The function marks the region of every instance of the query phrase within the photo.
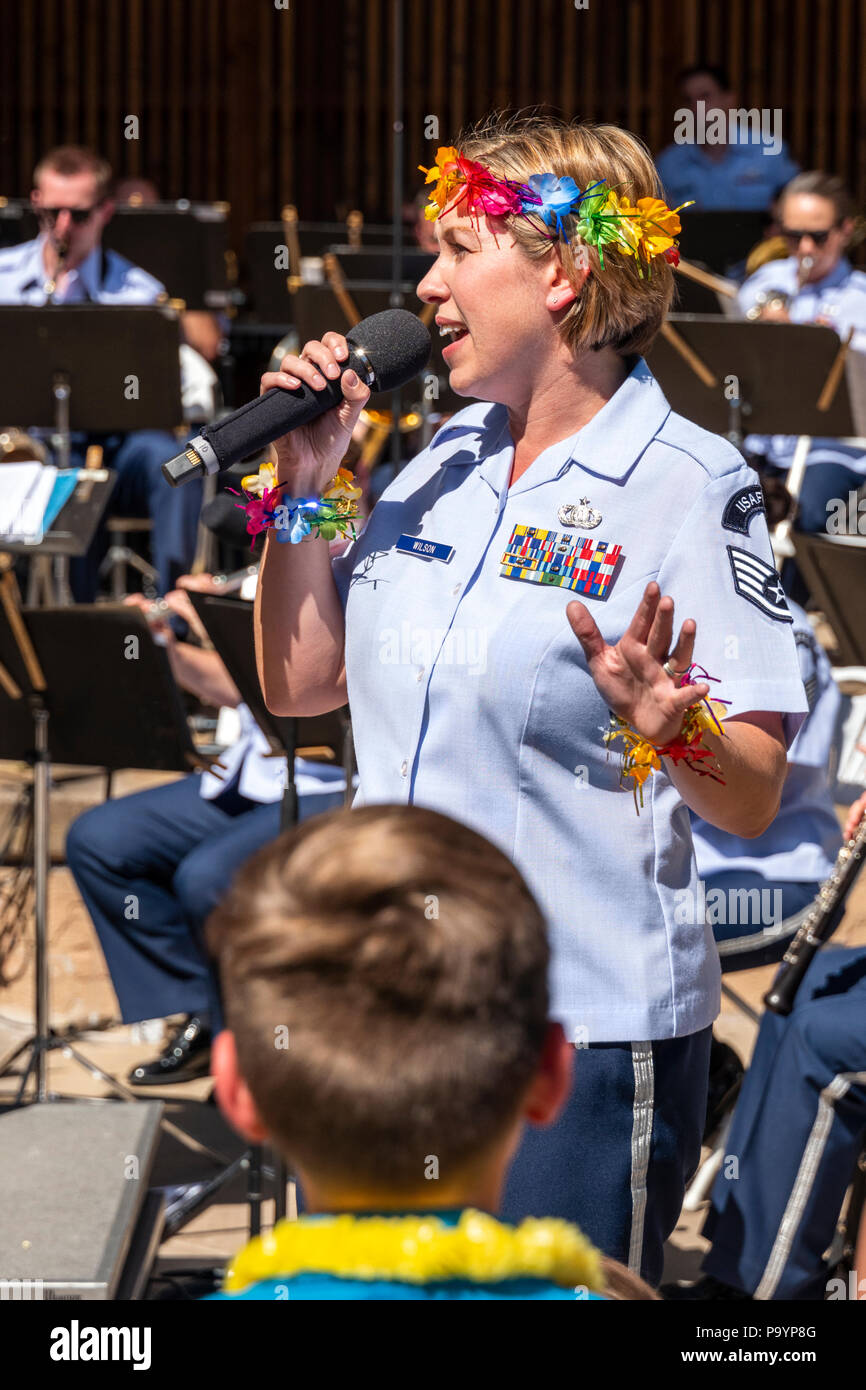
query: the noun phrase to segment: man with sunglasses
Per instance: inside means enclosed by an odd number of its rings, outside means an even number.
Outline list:
[[[115,209],[110,193],[112,170],[96,152],[81,147],[64,145],[46,154],[36,167],[31,201],[41,230],[34,240],[0,250],[0,304],[57,305],[92,303],[125,306],[155,304],[165,293],[163,285],[147,272],[102,245],[102,234]],[[177,440],[167,431],[146,430],[121,434],[72,437],[72,465],[82,467],[88,444],[102,445],[104,465],[119,475],[109,505],[109,515],[149,516],[153,521],[153,562],[159,574],[159,593],[172,589],[179,574],[189,571],[194,556],[201,499],[200,484],[174,490],[165,486],[160,466],[177,452]],[[76,600],[91,601],[97,593],[99,562],[108,544],[101,529],[87,555],[70,563],[70,581]],[[27,426],[27,421],[3,422]]]
[[[842,180],[817,170],[797,175],[780,194],[777,207],[779,231],[788,243],[788,259],[770,261],[744,282],[739,293],[739,305],[746,314],[779,290],[787,301],[783,306],[767,304],[759,313],[760,319],[798,323],[817,323],[833,328],[843,341],[853,327],[852,350],[866,353],[866,274],[853,269],[845,254],[854,228],[853,205]],[[832,498],[847,501],[849,491],[861,489],[866,481],[866,453],[852,445],[845,445],[836,440],[814,438],[799,499],[798,528],[807,532],[825,531]],[[794,458],[795,436],[747,436],[746,448],[760,457],[759,470],[785,476]],[[802,582],[792,571],[790,584],[783,570],[783,581],[794,599],[803,604],[807,595]]]

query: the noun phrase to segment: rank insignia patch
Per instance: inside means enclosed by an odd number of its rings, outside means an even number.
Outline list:
[[[722,518],[723,528],[744,534],[748,534],[753,516],[757,513],[766,511],[762,488],[756,485],[754,488],[742,488],[732,495],[725,506]]]
[[[789,609],[779,576],[774,567],[760,557],[742,549],[728,545],[727,550],[730,558],[736,592],[757,607],[768,616],[778,621],[793,623],[793,617]]]
[[[515,526],[501,561],[501,574],[510,578],[569,589],[573,592],[599,599],[607,598],[613,585],[615,571],[622,554],[622,546],[521,524]]]

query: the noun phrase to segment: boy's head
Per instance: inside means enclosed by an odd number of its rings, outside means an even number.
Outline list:
[[[541,1123],[552,1118],[568,1090],[570,1053],[561,1030],[548,1024],[548,948],[542,915],[516,868],[479,834],[435,812],[410,806],[372,806],[318,816],[266,846],[245,864],[208,926],[209,940],[220,961],[229,1035],[219,1038],[215,1059],[219,1097],[229,1118],[252,1139],[269,1134],[306,1177],[324,1190],[397,1197],[427,1190],[430,1204],[499,1156],[503,1168],[525,1116]]]

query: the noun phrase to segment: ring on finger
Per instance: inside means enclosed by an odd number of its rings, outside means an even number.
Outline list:
[[[679,671],[674,669],[670,660],[670,658],[663,663],[663,669],[669,677],[674,678],[687,674],[689,668]]]

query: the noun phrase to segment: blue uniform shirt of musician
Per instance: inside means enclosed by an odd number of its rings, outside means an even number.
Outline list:
[[[356,803],[414,803],[440,810],[486,835],[515,861],[545,912],[552,940],[552,1008],[572,1036],[588,1043],[684,1037],[708,1026],[719,1009],[719,966],[710,926],[677,924],[677,893],[698,887],[688,810],[665,770],[649,779],[640,816],[620,775],[621,758],[601,741],[609,716],[564,611],[574,597],[586,603],[607,642],[619,642],[651,578],[674,598],[676,627],[688,616],[697,622],[695,657],[714,676],[731,712],[781,711],[789,745],[807,708],[787,606],[774,568],[757,477],[730,444],[673,413],[644,360],[638,358],[623,385],[584,429],[543,451],[510,489],[513,448],[505,406],[480,402],[458,413],[385,490],[363,533],[332,567],[346,611],[346,658],[360,781]],[[448,561],[407,552],[403,535],[454,548]],[[565,562],[574,589],[531,580]],[[503,567],[512,538],[516,549],[532,545],[534,553]],[[556,532],[553,542],[517,528]]]
[[[90,302],[121,305],[154,304],[166,290],[157,279],[115,252],[97,247],[76,267],[70,270],[62,289],[54,294],[54,303],[65,304]],[[29,242],[0,250],[0,303],[40,306],[48,301],[46,286],[48,279],[42,256],[46,238],[44,234]]]
[[[754,306],[760,294],[779,289],[791,297],[787,312],[793,323],[810,323],[820,318],[828,321],[843,340],[853,327],[851,349],[860,353],[866,352],[866,274],[852,269],[848,260],[842,257],[828,274],[820,280],[797,289],[798,259],[793,257],[765,264],[741,286],[738,296],[739,307],[745,312]],[[834,438],[813,438],[807,458],[807,481],[804,485],[804,495],[808,482],[808,469],[818,465],[832,465],[849,470],[855,476],[847,481],[855,488],[866,474],[866,453],[855,445],[847,445]],[[797,437],[783,435],[765,436],[749,435],[745,442],[748,450],[763,455],[771,466],[787,472],[793,461]],[[818,498],[816,506],[806,506],[810,515],[801,518],[801,528],[810,531],[823,529],[828,517],[822,498]],[[830,481],[846,497],[844,476],[830,474]]]
[[[762,142],[743,139],[726,145],[723,159],[716,161],[707,156],[704,146],[694,143],[671,144],[662,151],[656,162],[668,202],[672,207],[693,199],[695,210],[728,210],[761,211],[767,209],[778,191],[799,172],[799,166],[792,160],[784,141],[776,154]]]
[[[793,616],[793,631],[810,712],[788,752],[788,771],[779,811],[768,829],[758,838],[744,839],[722,831],[693,815],[692,829],[699,875],[705,881],[717,874],[738,871],[755,874],[775,882],[818,883],[829,876],[842,841],[828,780],[828,767],[842,699],[826,654],[817,640],[804,610],[789,599],[788,604]]]

